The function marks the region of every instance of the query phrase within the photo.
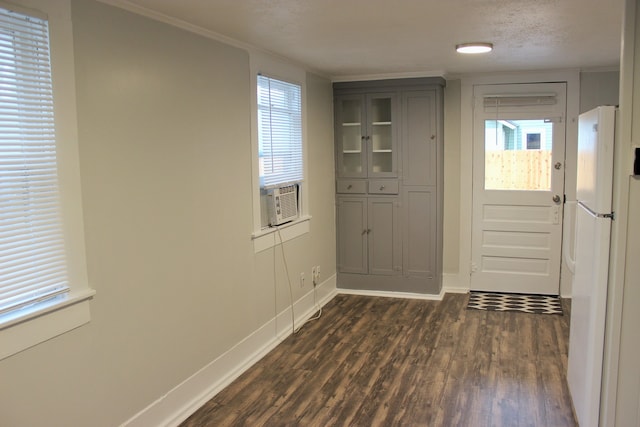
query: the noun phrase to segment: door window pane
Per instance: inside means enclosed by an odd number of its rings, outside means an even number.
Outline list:
[[[551,187],[551,178],[553,135],[553,123],[542,120],[503,120],[485,120],[485,190],[530,190],[549,191]]]
[[[363,168],[362,159],[362,125],[361,121],[362,113],[362,102],[358,99],[347,99],[341,101],[342,121],[341,125],[342,139],[342,173],[361,173]]]
[[[392,172],[393,168],[392,159],[392,127],[391,98],[373,98],[370,105],[371,111],[370,115],[371,117],[371,146],[372,160],[371,171],[375,173],[386,172]]]

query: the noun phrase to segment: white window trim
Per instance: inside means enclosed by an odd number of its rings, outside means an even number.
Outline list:
[[[254,252],[257,253],[270,248],[280,243],[279,238],[284,242],[288,241],[309,232],[311,216],[303,216],[292,222],[276,227],[265,228],[251,236],[254,242]],[[279,229],[281,233],[276,233]]]
[[[89,302],[95,293],[88,285],[85,251],[84,228],[81,195],[74,68],[73,43],[70,0],[59,0],[55,2],[48,0],[16,0],[13,4],[23,8],[38,11],[47,15],[49,21],[56,135],[56,143],[61,209],[67,255],[69,281],[71,290],[65,297],[36,305],[30,310],[24,310],[18,315],[6,315],[0,318],[0,360],[90,322]]]
[[[310,211],[309,207],[308,180],[307,132],[306,79],[306,71],[300,67],[278,60],[261,52],[253,51],[250,54],[250,87],[252,179],[253,223],[253,230],[251,235],[256,253],[267,249],[279,244],[274,237],[275,228],[263,228],[261,221],[261,210],[258,150],[257,75],[259,74],[300,85],[302,100],[302,146],[304,179],[301,186],[299,205],[300,209],[300,216],[298,220],[279,228],[287,231],[282,233],[283,242],[289,240],[309,232]]]

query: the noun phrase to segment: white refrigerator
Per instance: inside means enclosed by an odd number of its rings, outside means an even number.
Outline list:
[[[603,362],[604,340],[608,278],[612,207],[613,155],[615,133],[616,107],[604,106],[581,114],[579,120],[578,161],[577,165],[575,267],[572,295],[569,352],[567,378],[578,423],[582,427],[598,427],[599,418]]]

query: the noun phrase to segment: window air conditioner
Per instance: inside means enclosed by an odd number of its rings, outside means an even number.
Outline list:
[[[294,184],[269,190],[267,194],[267,201],[270,226],[275,226],[295,220],[298,216],[298,203],[297,196],[298,192],[297,185]]]

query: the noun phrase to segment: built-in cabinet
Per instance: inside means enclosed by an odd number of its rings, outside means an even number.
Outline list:
[[[441,288],[442,242],[442,165],[443,148],[442,117],[442,92],[445,81],[438,77],[367,82],[334,83],[335,115],[337,246],[338,287],[348,289],[370,290],[438,294]]]

